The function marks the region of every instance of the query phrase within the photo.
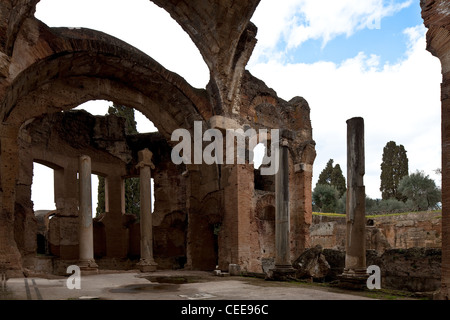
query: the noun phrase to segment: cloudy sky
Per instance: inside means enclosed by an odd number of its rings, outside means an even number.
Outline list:
[[[441,180],[433,171],[441,167],[440,126],[440,86],[441,78],[439,61],[425,50],[425,30],[420,14],[419,0],[262,0],[251,20],[258,27],[257,44],[247,67],[250,72],[276,91],[279,97],[288,100],[295,96],[302,96],[309,102],[317,156],[314,166],[313,188],[320,173],[329,159],[339,164],[346,175],[346,120],[356,116],[365,119],[366,193],[373,198],[380,198],[380,167],[383,148],[389,140],[404,145],[408,155],[410,173],[421,169],[440,186]],[[36,16],[50,26],[85,27],[109,33],[139,48],[167,68],[179,74],[195,87],[204,88],[209,80],[209,72],[197,49],[188,36],[168,14],[148,0],[41,0],[37,6]],[[35,210],[54,207],[52,194],[48,198],[33,191]],[[109,102],[99,101],[90,103],[82,107],[95,114],[105,114]],[[138,113],[138,131],[143,132],[154,130],[148,120]],[[49,180],[47,171],[39,167],[35,174],[34,190],[38,189],[38,182]]]

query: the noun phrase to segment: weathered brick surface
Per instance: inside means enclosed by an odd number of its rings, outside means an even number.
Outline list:
[[[209,68],[211,79],[205,89],[194,88],[180,76],[166,69],[150,57],[125,42],[98,31],[80,28],[50,28],[34,17],[35,0],[18,1],[13,7],[8,0],[0,0],[0,139],[1,154],[0,175],[2,236],[4,249],[0,255],[8,256],[16,270],[21,270],[26,255],[33,255],[36,244],[31,242],[36,229],[30,197],[34,160],[54,169],[56,211],[48,231],[49,251],[69,261],[76,259],[78,241],[75,221],[78,217],[77,156],[84,154],[91,156],[93,172],[110,178],[110,207],[107,214],[97,221],[97,255],[118,258],[136,255],[136,228],[123,225],[123,200],[120,191],[120,178],[139,176],[135,166],[137,151],[152,147],[156,169],[152,174],[155,182],[154,243],[155,258],[162,267],[178,267],[210,269],[217,265],[227,271],[229,263],[238,264],[243,271],[262,272],[263,259],[274,258],[272,219],[261,219],[261,212],[268,211],[269,202],[261,206],[260,197],[255,190],[255,173],[252,164],[226,165],[175,165],[170,162],[171,133],[181,127],[193,133],[194,121],[202,121],[203,131],[216,125],[213,117],[222,117],[223,123],[233,124],[233,129],[282,129],[282,136],[289,141],[290,156],[291,236],[291,256],[295,256],[309,245],[309,226],[311,222],[311,191],[312,167],[315,155],[309,104],[299,96],[286,101],[245,69],[256,42],[257,27],[249,21],[259,1],[154,1],[171,15],[191,37]],[[125,135],[121,120],[114,117],[92,117],[82,112],[65,112],[92,99],[108,100],[139,110],[153,122],[160,132],[156,135]],[[270,177],[262,182],[270,185]]]
[[[381,216],[368,219],[368,224],[366,227],[366,248],[376,250],[382,252],[387,249],[407,249],[415,247],[430,248],[441,248],[442,240],[442,235],[441,222],[442,216],[441,212],[422,212],[397,215]],[[345,249],[345,216],[339,217],[332,217],[320,215],[314,215],[310,231],[311,240],[313,245],[319,244],[326,248]]]

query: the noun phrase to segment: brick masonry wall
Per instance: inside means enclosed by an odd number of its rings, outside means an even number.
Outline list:
[[[439,211],[425,212],[401,214],[397,214],[371,217],[367,218],[366,233],[366,248],[375,250],[381,252],[387,249],[405,249],[417,247],[430,248],[440,248],[442,243],[441,214],[440,210]],[[314,214],[312,224],[310,228],[311,246],[319,244],[324,248],[345,249],[345,215],[339,216],[330,216]]]
[[[387,288],[417,292],[428,292],[437,290],[440,286],[441,270],[441,246],[442,240],[441,211],[425,212],[368,217],[366,228],[366,265],[376,265],[381,268],[382,288]],[[346,220],[345,215],[339,216],[331,216],[314,214],[310,232],[312,246],[321,245],[324,249],[324,254],[331,268],[327,280],[334,280],[342,273],[345,263],[345,229]]]

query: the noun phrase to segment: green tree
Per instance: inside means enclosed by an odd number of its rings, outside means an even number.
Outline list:
[[[413,204],[415,209],[419,211],[423,210],[432,209],[436,209],[441,201],[442,196],[441,191],[436,185],[434,181],[427,175],[422,171],[415,171],[417,172],[407,176],[403,177],[399,185],[399,191],[409,199]]]
[[[333,171],[333,164],[334,160],[332,159],[331,159],[327,162],[326,166],[322,171],[319,176],[318,181],[316,185],[331,185],[331,178]]]
[[[321,212],[335,212],[337,204],[338,204],[339,194],[336,188],[333,186],[325,184],[318,184],[315,188],[312,195],[312,199],[314,208],[314,210]]]
[[[380,180],[381,180],[380,190],[382,193],[382,199],[386,200],[392,198],[405,201],[405,197],[399,192],[398,188],[400,181],[403,177],[408,175],[408,160],[405,149],[403,145],[398,145],[393,141],[389,141],[383,149]]]
[[[135,214],[139,219],[140,213],[140,187],[139,178],[130,178],[125,180],[125,209],[127,213]],[[108,108],[108,115],[114,115],[125,118],[125,125],[126,134],[134,134],[138,133],[136,125],[134,109],[125,106],[114,104]],[[105,178],[100,176],[99,175],[98,194],[98,205],[96,211],[97,215],[105,211]]]
[[[320,174],[316,185],[326,185],[333,186],[337,189],[339,199],[343,195],[346,190],[346,182],[339,164],[333,165],[334,160],[330,159],[327,163],[326,167],[324,169]]]
[[[337,202],[335,210],[336,213],[345,214],[346,212],[346,190],[343,195],[337,200]]]
[[[97,198],[98,198],[98,202],[96,210],[96,216],[99,216],[101,213],[105,212],[105,178],[101,176],[98,176],[99,183],[98,184],[98,190],[97,188],[98,193]]]
[[[134,109],[126,107],[126,106],[119,105],[114,103],[113,105],[108,108],[108,114],[111,115],[115,115],[120,117],[125,118],[126,123],[126,127],[125,127],[127,135],[128,134],[134,134],[138,133],[136,125],[137,125],[136,121],[135,120],[135,114]]]
[[[341,168],[339,164],[336,164],[333,169],[331,176],[331,185],[336,187],[339,193],[339,197],[342,197],[344,193],[345,193],[347,188],[346,185],[346,181],[343,175]]]
[[[130,178],[125,180],[125,208],[127,213],[130,213],[136,215],[139,219],[140,215],[140,179],[138,178]]]

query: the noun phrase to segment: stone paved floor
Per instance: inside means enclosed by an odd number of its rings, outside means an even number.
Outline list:
[[[67,284],[68,277],[58,277],[46,278],[42,277],[12,278],[7,281],[7,293],[2,295],[4,299],[21,300],[77,300],[81,299],[116,300],[363,300],[368,298],[349,291],[313,286],[305,284],[268,281],[262,279],[246,277],[217,277],[207,272],[185,271],[159,271],[154,273],[124,272],[115,272],[81,276],[80,289],[68,289]]]

